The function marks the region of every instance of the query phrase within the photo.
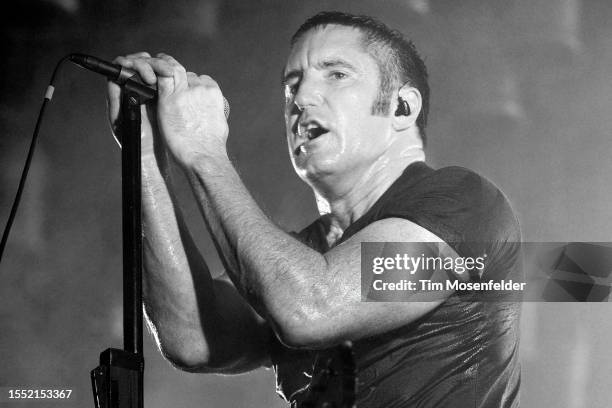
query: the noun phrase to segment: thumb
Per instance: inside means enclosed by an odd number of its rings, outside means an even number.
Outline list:
[[[120,124],[122,119],[120,116],[121,112],[120,108],[121,104],[121,96],[122,94],[120,86],[109,80],[107,83],[107,91],[106,106],[108,119],[112,134],[117,143],[121,148],[122,138]]]

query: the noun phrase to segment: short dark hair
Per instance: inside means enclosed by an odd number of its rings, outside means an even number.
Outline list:
[[[308,19],[300,26],[291,39],[292,47],[302,35],[313,28],[334,24],[356,28],[362,32],[366,49],[377,62],[380,74],[380,90],[372,109],[374,114],[389,114],[390,108],[390,98],[394,88],[398,88],[406,83],[418,89],[422,97],[422,108],[416,122],[424,144],[426,140],[425,130],[429,108],[429,90],[427,69],[423,60],[418,53],[413,43],[405,38],[399,31],[391,29],[381,22],[369,16],[357,15],[334,11],[328,11],[319,13]]]

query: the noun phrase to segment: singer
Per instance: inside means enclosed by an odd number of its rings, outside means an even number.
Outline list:
[[[146,317],[163,355],[176,366],[190,372],[235,374],[263,366],[274,367],[280,395],[298,406],[306,393],[316,360],[344,340],[353,341],[358,381],[357,406],[372,408],[403,407],[437,408],[480,407],[519,407],[520,372],[518,345],[519,305],[515,302],[482,301],[460,292],[447,291],[442,298],[427,302],[361,302],[360,262],[362,242],[438,242],[441,256],[475,257],[489,255],[482,273],[461,277],[476,282],[502,275],[510,278],[521,273],[518,246],[521,237],[517,220],[505,196],[491,182],[466,168],[448,167],[435,170],[425,164],[424,143],[429,104],[429,88],[425,65],[412,43],[373,18],[326,11],[307,20],[292,37],[282,81],[285,97],[284,110],[289,157],[298,176],[312,188],[321,216],[299,233],[286,233],[269,220],[249,194],[228,158],[226,146],[229,130],[224,111],[222,91],[211,77],[189,72],[170,55],[139,53],[117,58],[114,62],[139,73],[145,83],[158,87],[158,98],[143,114],[142,171],[145,264],[144,295]],[[168,169],[169,160],[175,160],[185,173],[226,270],[224,277],[213,279],[184,222]],[[108,95],[111,125],[118,122],[120,87],[110,82]]]

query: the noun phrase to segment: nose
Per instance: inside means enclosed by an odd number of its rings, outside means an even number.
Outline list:
[[[320,105],[323,99],[322,95],[322,91],[320,85],[316,80],[312,78],[308,78],[305,74],[300,83],[296,94],[294,99],[294,103],[298,110],[302,111],[306,108]]]

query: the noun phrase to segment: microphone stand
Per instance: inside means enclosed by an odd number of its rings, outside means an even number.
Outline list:
[[[123,316],[124,350],[109,348],[100,354],[100,365],[91,371],[95,408],[143,408],[143,378],[144,370],[143,345],[142,276],[142,235],[141,210],[141,104],[152,97],[143,95],[127,83],[123,87],[120,130],[122,150],[122,217],[123,239]]]

